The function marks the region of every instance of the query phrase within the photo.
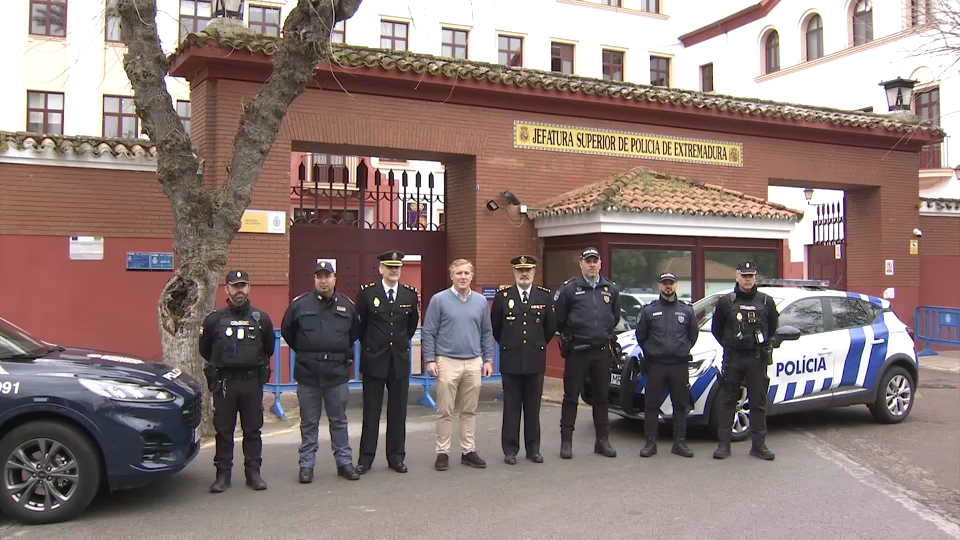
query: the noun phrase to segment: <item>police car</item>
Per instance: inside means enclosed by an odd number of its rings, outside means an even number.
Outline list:
[[[200,448],[197,433],[201,415],[201,387],[198,381],[163,364],[85,349],[71,349],[42,342],[7,321],[0,319],[0,464],[0,511],[17,520],[30,524],[61,522],[76,517],[85,509],[103,485],[111,491],[142,486],[160,476],[179,472],[196,456]]]
[[[758,279],[758,287],[774,299],[780,314],[778,334],[774,340],[773,361],[769,368],[768,416],[831,407],[865,404],[878,422],[897,423],[906,419],[912,408],[919,372],[919,366],[911,331],[892,311],[888,300],[866,295],[829,289],[826,281]],[[711,333],[713,309],[721,296],[732,293],[732,289],[708,296],[693,304],[700,328],[699,339],[691,352],[693,360],[689,369],[692,409],[687,417],[690,425],[707,425],[714,438],[718,431],[718,369],[722,364],[723,349]],[[620,359],[612,368],[609,398],[610,410],[623,417],[642,419],[644,415],[644,377],[639,373],[637,360],[643,355],[633,332],[619,334]],[[749,403],[744,388],[736,407],[732,439],[738,441],[750,437]],[[671,401],[666,390],[660,410],[662,421],[672,416]],[[589,391],[585,388],[584,401],[590,402]]]

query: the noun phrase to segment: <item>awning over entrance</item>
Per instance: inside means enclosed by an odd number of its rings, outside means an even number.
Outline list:
[[[786,239],[803,216],[801,212],[726,188],[660,173],[641,166],[606,180],[585,186],[540,203],[528,210],[528,218],[533,219],[540,238],[597,233]]]

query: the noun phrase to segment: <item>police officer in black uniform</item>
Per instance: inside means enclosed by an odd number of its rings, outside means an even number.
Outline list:
[[[619,293],[617,285],[599,274],[601,265],[599,250],[591,247],[584,250],[580,258],[581,275],[570,279],[558,288],[554,297],[557,328],[561,334],[561,353],[565,359],[564,376],[564,394],[561,410],[561,458],[572,459],[572,436],[577,413],[578,399],[583,388],[584,380],[589,373],[591,381],[592,405],[596,439],[594,451],[607,457],[616,457],[616,452],[609,443],[608,392],[613,355],[614,329],[621,316]]]
[[[213,398],[216,445],[214,460],[216,468],[216,478],[209,491],[219,493],[230,487],[233,462],[234,436],[238,412],[243,434],[242,444],[246,485],[256,490],[265,490],[267,486],[260,474],[262,459],[263,386],[270,378],[270,361],[275,349],[274,327],[269,316],[249,303],[250,288],[248,274],[242,270],[229,271],[226,278],[227,306],[213,312],[204,319],[199,341],[200,354],[207,362],[204,371]]]
[[[717,302],[712,322],[712,333],[725,349],[720,379],[721,385],[720,403],[719,444],[713,458],[722,459],[730,456],[730,442],[735,406],[741,394],[741,388],[745,381],[750,407],[750,429],[753,442],[749,455],[771,461],[776,456],[765,446],[767,397],[769,382],[767,372],[768,366],[771,361],[769,339],[779,326],[779,313],[771,297],[756,289],[756,264],[752,261],[742,261],[737,268],[735,292],[722,296]]]
[[[281,335],[295,353],[294,377],[297,382],[297,393],[301,416],[300,428],[301,434],[299,483],[312,483],[318,442],[318,430],[322,409],[326,410],[334,456],[339,476],[358,481],[359,476],[352,462],[352,452],[349,442],[346,408],[349,396],[349,385],[354,345],[360,335],[360,321],[353,302],[350,298],[336,291],[336,273],[333,263],[323,259],[314,268],[314,289],[295,298],[286,311],[281,324]]]
[[[522,412],[524,427],[524,445],[527,459],[537,463],[544,462],[539,448],[541,435],[539,415],[546,364],[546,347],[555,335],[556,329],[551,290],[533,284],[537,260],[535,256],[526,255],[512,258],[511,263],[514,269],[515,284],[500,286],[491,307],[492,332],[499,347],[499,364],[504,396],[501,440],[505,463],[514,465],[520,448],[520,425]]]
[[[657,438],[659,411],[663,399],[664,383],[668,384],[672,404],[673,442],[672,453],[686,457],[693,457],[694,453],[687,445],[685,439],[688,411],[690,407],[690,393],[688,369],[691,350],[698,338],[699,331],[694,311],[691,305],[677,298],[675,273],[665,272],[659,276],[660,297],[641,308],[635,331],[636,339],[643,352],[643,370],[646,374],[644,429],[647,442],[639,454],[643,457],[649,457],[657,453]]]
[[[388,467],[400,473],[408,472],[405,463],[405,424],[407,409],[410,367],[410,342],[416,331],[419,321],[418,294],[415,288],[399,282],[405,254],[399,251],[390,251],[378,255],[379,269],[382,279],[362,286],[357,298],[356,307],[360,320],[360,359],[359,370],[362,377],[363,399],[363,422],[357,470],[361,475],[370,469],[375,458],[378,441],[379,427],[385,387],[388,393],[386,428],[386,454]]]

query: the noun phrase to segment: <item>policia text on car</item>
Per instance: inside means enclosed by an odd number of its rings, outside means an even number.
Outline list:
[[[199,345],[201,355],[207,362],[204,371],[213,398],[216,445],[214,461],[216,468],[216,478],[209,491],[216,493],[221,492],[230,487],[233,462],[234,433],[238,412],[243,434],[242,444],[246,485],[256,490],[266,489],[266,484],[261,477],[262,449],[261,429],[263,425],[263,386],[270,378],[269,360],[275,351],[274,329],[270,317],[250,304],[249,299],[250,286],[247,273],[242,270],[230,271],[226,278],[227,306],[211,313],[205,318],[200,332]]]
[[[718,446],[713,458],[722,459],[730,456],[730,444],[735,405],[741,394],[741,388],[745,382],[750,408],[750,429],[753,443],[749,455],[772,461],[775,456],[765,445],[766,429],[766,411],[769,382],[767,368],[772,362],[770,338],[779,325],[779,313],[773,299],[756,288],[756,265],[751,261],[743,261],[737,266],[736,279],[737,283],[732,293],[722,296],[717,302],[712,322],[712,333],[723,347],[724,355],[719,380],[721,384]]]

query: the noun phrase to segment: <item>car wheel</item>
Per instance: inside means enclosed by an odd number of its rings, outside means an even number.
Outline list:
[[[75,428],[56,421],[36,421],[19,426],[0,439],[0,456],[3,460],[2,487],[0,494],[0,510],[17,520],[29,524],[45,524],[69,521],[81,513],[91,503],[99,488],[101,473],[97,452],[87,437]]]
[[[914,400],[914,381],[908,372],[903,367],[895,366],[888,369],[884,374],[879,385],[875,401],[870,408],[871,413],[878,422],[889,424],[893,424],[901,422],[910,414]]]
[[[731,442],[737,442],[743,441],[750,437],[750,408],[747,396],[746,388],[741,388],[741,393],[734,410],[734,420],[731,432]],[[711,434],[715,439],[719,439],[720,411],[721,393],[718,391],[713,399],[711,410],[710,418],[708,426]]]

